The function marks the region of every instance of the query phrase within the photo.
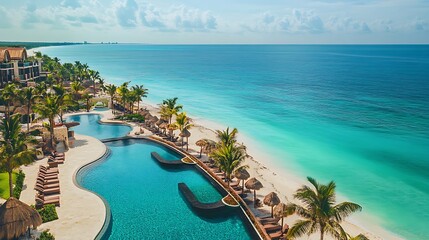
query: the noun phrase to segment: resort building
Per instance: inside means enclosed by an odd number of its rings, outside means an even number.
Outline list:
[[[38,79],[40,75],[41,69],[41,62],[37,61],[29,61],[27,58],[27,52],[25,48],[15,47],[0,47],[0,88],[2,88],[8,83],[15,81],[19,81],[22,85],[26,86],[29,81],[32,82]]]

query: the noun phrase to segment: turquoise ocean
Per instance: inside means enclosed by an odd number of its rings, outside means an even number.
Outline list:
[[[132,84],[144,84],[150,91],[147,101],[158,103],[163,99],[177,96],[188,114],[226,126],[237,127],[239,131],[258,143],[259,148],[272,156],[272,160],[281,169],[297,172],[300,177],[311,176],[322,182],[334,180],[341,195],[363,206],[363,214],[371,215],[373,220],[382,227],[407,239],[429,239],[429,125],[429,45],[137,45],[120,45],[83,45],[41,48],[42,53],[58,57],[64,62],[80,61],[99,71],[106,81],[117,84],[128,81]]]

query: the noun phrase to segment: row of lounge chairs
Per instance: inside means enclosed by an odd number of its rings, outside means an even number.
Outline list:
[[[281,218],[264,217],[262,218],[257,218],[271,239],[281,239],[285,233],[287,233],[289,226],[286,224],[285,223],[283,227],[279,224],[278,223],[280,219]]]
[[[58,165],[64,163],[65,159],[64,153],[52,152],[48,160],[48,166],[40,165],[36,183],[34,188],[37,192],[35,198],[36,208],[41,208],[48,204],[53,204],[56,206],[60,206],[60,187],[58,175],[59,174]]]
[[[286,223],[283,227],[279,224],[278,223],[280,219],[281,218],[277,218],[266,217],[262,218],[258,218],[258,219],[265,230],[271,239],[282,239],[283,235],[288,231],[289,227]],[[225,179],[225,174],[216,166],[215,165],[208,162],[209,163],[205,163],[210,170],[218,177],[224,181]],[[232,179],[234,180],[230,183],[230,187],[232,187],[237,194],[243,197],[242,193],[243,191],[242,186],[240,186],[240,180],[236,179]]]

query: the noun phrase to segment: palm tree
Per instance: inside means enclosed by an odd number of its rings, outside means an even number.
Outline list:
[[[48,87],[45,82],[41,82],[37,84],[35,88],[37,95],[44,96],[48,93],[47,92]]]
[[[225,176],[225,181],[227,181],[228,185],[229,186],[231,179],[231,177],[232,173],[240,168],[241,163],[244,161],[245,157],[244,151],[241,149],[231,144],[228,145],[224,145],[218,148],[214,151],[211,153],[211,157],[215,160],[218,167],[224,172]]]
[[[27,111],[26,111],[28,115],[27,122],[27,133],[29,132],[30,116],[30,112],[32,108],[33,104],[35,104],[36,100],[41,96],[37,95],[37,91],[36,89],[31,87],[27,87],[27,88],[22,89],[19,94],[19,99],[21,103],[21,104],[26,105]]]
[[[235,128],[230,132],[229,126],[227,129],[223,131],[219,130],[216,130],[217,137],[219,140],[219,144],[222,145],[234,145],[236,142],[236,136],[238,132],[239,131]]]
[[[32,138],[25,134],[21,132],[20,120],[21,116],[17,114],[3,120],[0,125],[0,131],[3,137],[0,141],[0,169],[8,172],[9,182],[9,189],[10,197],[14,196],[13,195],[13,189],[12,174],[13,170],[22,165],[30,163],[34,160],[34,150],[27,148],[26,144],[34,142]]]
[[[147,97],[148,89],[144,88],[144,86],[142,85],[136,85],[132,87],[132,91],[136,93],[135,94],[137,98],[138,111],[139,110],[140,110],[139,104],[143,97]]]
[[[111,105],[113,113],[114,113],[114,109],[115,109],[113,101],[114,101],[114,98],[117,91],[117,87],[113,84],[110,84],[105,87],[105,89],[106,91],[110,97]]]
[[[169,123],[171,124],[172,117],[173,115],[177,115],[180,110],[182,110],[183,106],[182,105],[178,105],[177,102],[178,98],[176,97],[174,98],[172,98],[164,100],[163,101],[162,105],[165,106],[165,107],[167,111],[167,115],[169,119]]]
[[[100,86],[100,88],[104,94],[105,88],[105,80],[102,78],[101,77],[98,81],[98,82]]]
[[[310,235],[320,230],[320,239],[323,240],[325,234],[329,234],[337,239],[346,240],[348,237],[346,233],[340,224],[342,220],[351,214],[362,209],[360,205],[350,202],[345,202],[334,205],[335,203],[335,192],[336,184],[332,181],[325,185],[319,183],[314,179],[310,177],[306,177],[313,187],[310,187],[305,185],[296,191],[293,197],[304,203],[303,206],[291,203],[286,206],[288,214],[296,213],[305,220],[298,220],[293,227],[289,229],[287,236],[293,239],[306,234]]]
[[[0,95],[5,105],[5,117],[8,118],[9,118],[10,114],[10,106],[12,106],[14,102],[17,98],[18,94],[17,86],[14,84],[8,84],[1,90]]]
[[[183,113],[178,114],[176,118],[176,123],[175,123],[181,133],[184,133],[185,130],[189,130],[193,125],[190,122],[188,117],[187,117],[185,112],[181,112]],[[182,137],[182,148],[183,150],[184,141],[184,137]],[[187,139],[187,149],[185,150],[188,150],[188,136]]]
[[[93,83],[93,91],[95,97],[96,95],[96,80],[100,80],[101,78],[99,72],[94,70],[89,70],[89,76]]]
[[[79,100],[81,96],[81,91],[85,89],[82,84],[81,82],[77,81],[73,81],[70,86],[70,90],[73,98],[73,100]]]
[[[83,100],[84,99],[86,103],[86,110],[88,113],[91,107],[91,103],[90,101],[93,97],[94,96],[88,93],[89,92],[85,92],[82,96]]]
[[[125,116],[126,104],[126,103],[128,99],[128,95],[129,91],[128,86],[129,82],[126,82],[117,88],[117,92],[119,96],[122,101],[122,104],[124,108],[124,113],[123,113]]]
[[[50,94],[49,94],[38,104],[34,107],[36,112],[40,114],[42,118],[48,118],[49,122],[50,140],[50,144],[53,149],[54,145],[54,135],[55,117],[60,115],[62,108],[60,97],[58,95]]]
[[[59,115],[61,123],[63,123],[64,122],[63,117],[63,111],[67,109],[67,107],[72,105],[76,104],[75,100],[74,102],[71,95],[67,92],[63,86],[59,85],[55,85],[52,87],[54,91],[56,96],[58,96],[58,103],[60,106],[60,110],[61,108]]]

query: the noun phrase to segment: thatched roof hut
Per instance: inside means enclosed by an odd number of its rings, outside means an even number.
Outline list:
[[[42,224],[42,220],[38,212],[34,209],[22,202],[12,197],[10,197],[0,208],[0,239],[13,239],[17,238],[25,233],[29,227],[35,228]]]
[[[263,202],[266,206],[267,205],[271,207],[271,217],[273,217],[273,207],[281,202],[278,196],[275,192],[270,192],[269,194],[264,197]]]
[[[245,183],[245,187],[249,189],[254,190],[254,205],[256,208],[256,190],[260,190],[263,186],[261,182],[255,178],[251,178]]]

